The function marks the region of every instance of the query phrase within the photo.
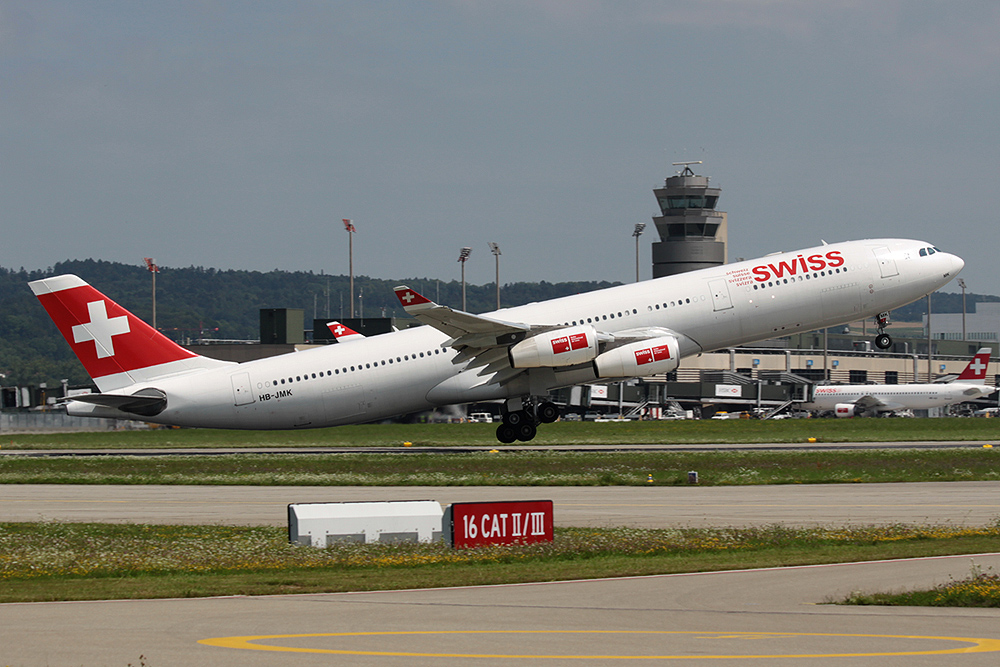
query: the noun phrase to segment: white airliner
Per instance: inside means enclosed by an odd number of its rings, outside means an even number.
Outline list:
[[[496,432],[502,443],[534,438],[537,424],[555,421],[559,410],[544,398],[552,388],[665,373],[676,369],[684,356],[877,316],[880,345],[889,343],[883,329],[889,310],[912,302],[948,283],[965,266],[961,258],[915,240],[881,239],[838,243],[747,261],[476,315],[437,305],[405,286],[395,290],[406,311],[429,325],[239,364],[208,359],[180,347],[76,276],[62,275],[29,284],[102,393],[74,397],[66,406],[70,415],[128,418],[182,426],[253,429],[287,429],[367,422],[445,405],[503,398],[504,420]]]
[[[911,409],[925,409],[944,406],[985,397],[997,391],[997,387],[986,384],[986,373],[992,350],[989,346],[980,349],[954,382],[940,383],[881,385],[824,385],[813,388],[813,400],[800,406],[807,410],[832,410],[837,417],[846,418],[868,414],[875,416],[882,413]]]

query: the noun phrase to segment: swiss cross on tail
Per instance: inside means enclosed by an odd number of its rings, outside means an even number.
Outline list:
[[[399,286],[394,289],[396,296],[405,309],[415,306],[432,303],[430,300],[408,287],[404,286]]]
[[[72,327],[73,341],[78,344],[84,343],[91,340],[95,342],[97,359],[115,356],[113,336],[130,333],[130,327],[127,316],[121,316],[110,318],[107,313],[107,303],[103,300],[87,302],[89,321]]]
[[[972,360],[958,377],[957,381],[963,381],[979,383],[985,383],[986,377],[986,373],[990,359],[992,348],[980,348]]]
[[[177,345],[76,276],[63,275],[30,283],[30,287],[90,375],[104,392],[112,384],[119,386],[133,382],[127,376],[134,371],[163,365],[172,362],[196,358],[195,354]],[[103,384],[99,379],[112,376],[126,378]]]

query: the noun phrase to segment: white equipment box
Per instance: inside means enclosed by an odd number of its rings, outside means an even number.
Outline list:
[[[360,543],[381,542],[431,542],[441,539],[443,512],[441,505],[435,501],[392,501],[388,502],[296,503],[288,505],[289,542],[318,547],[325,547],[338,542],[356,542]]]

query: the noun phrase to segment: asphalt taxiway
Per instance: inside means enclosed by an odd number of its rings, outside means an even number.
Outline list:
[[[983,525],[1000,518],[1000,481],[970,482],[729,486],[565,487],[291,487],[143,485],[0,485],[0,514],[6,521],[41,521],[48,520],[183,524],[286,525],[288,503],[435,500],[445,505],[456,502],[552,499],[557,526],[630,526],[654,528],[671,527],[740,526],[780,523],[797,526],[908,523]]]
[[[0,605],[0,662],[9,666],[204,665],[251,667],[255,665],[484,665],[536,664],[557,665],[682,662],[713,665],[909,665],[995,666],[1000,658],[1000,609],[887,608],[826,605],[857,590],[882,590],[929,585],[967,576],[972,566],[1000,568],[1000,554],[870,563],[523,585],[367,593],[208,599],[14,604]]]

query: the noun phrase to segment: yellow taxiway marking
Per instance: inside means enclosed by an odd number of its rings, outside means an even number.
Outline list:
[[[859,657],[934,655],[993,652],[1000,651],[1000,639],[926,636],[823,633],[689,631],[572,631],[473,631],[398,631],[292,634],[223,637],[200,640],[199,644],[228,648],[282,652],[402,657],[479,658],[506,659],[595,659],[606,660],[657,659],[662,660],[703,659],[755,659]],[[954,648],[902,651],[834,653],[762,654],[757,653],[714,655],[664,655],[504,654],[353,650],[298,647],[255,643],[259,641],[312,638],[338,638],[449,635],[581,635],[687,635],[697,639],[721,640],[726,639],[779,639],[800,637],[903,640],[957,642],[966,645]]]

